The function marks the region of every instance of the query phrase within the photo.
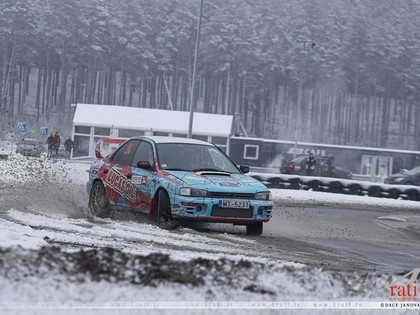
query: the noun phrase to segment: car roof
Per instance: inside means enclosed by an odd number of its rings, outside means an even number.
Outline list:
[[[30,143],[39,143],[39,141],[37,139],[25,138],[23,139],[22,139],[21,143],[25,142]]]
[[[174,143],[193,144],[198,144],[212,146],[212,144],[205,141],[195,139],[179,137],[161,136],[139,136],[141,137],[136,137],[134,138],[143,139],[149,139],[156,143],[156,144],[165,143]]]
[[[293,159],[292,160],[292,161],[296,161],[304,159],[309,157],[309,155],[303,155],[305,156],[300,156]],[[319,156],[315,156],[316,159],[323,160],[327,160],[327,157]]]
[[[23,138],[22,141],[39,141],[37,139],[31,138]]]
[[[293,162],[297,162],[302,161],[302,160],[307,158],[309,156],[300,156],[298,157],[297,157],[291,160]]]

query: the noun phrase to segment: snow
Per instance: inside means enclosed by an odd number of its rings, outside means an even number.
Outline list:
[[[385,184],[376,182],[355,180],[324,177],[307,176],[291,175],[275,173],[262,173],[250,172],[249,174],[253,176],[258,176],[262,181],[269,182],[274,179],[279,178],[283,181],[287,181],[291,179],[295,179],[305,184],[315,180],[319,181],[321,185],[327,186],[331,183],[336,182],[342,183],[343,187],[348,187],[353,184],[358,184],[362,189],[366,191],[370,188],[374,187],[378,187],[384,192],[390,191],[392,189],[398,189],[402,193],[406,193],[406,192],[414,189],[420,192],[420,188],[418,186],[410,185],[397,185]],[[330,196],[326,195],[323,193],[320,195],[316,195],[316,199],[323,203],[325,196],[327,200],[331,200]],[[343,194],[340,194],[335,197],[344,202],[344,204],[348,204],[347,199]],[[380,204],[387,205],[394,205],[394,202],[389,203],[381,201]],[[375,198],[370,200],[377,204],[377,198]],[[356,201],[357,203],[357,199],[350,198],[349,200]]]
[[[338,206],[361,207],[370,208],[374,207],[384,209],[410,209],[417,210],[420,205],[418,201],[414,201],[398,199],[378,198],[366,196],[359,196],[321,192],[301,190],[291,190],[271,189],[273,201],[279,205],[283,204],[292,205],[311,205],[316,206],[333,205]]]
[[[255,244],[256,240],[244,238],[241,234],[207,234],[185,227],[177,231],[163,230],[146,220],[138,221],[93,218],[81,210],[80,215],[68,214],[57,195],[58,202],[51,205],[27,207],[15,205],[0,213],[0,314],[55,314],[59,311],[66,314],[118,314],[123,310],[137,313],[142,310],[146,313],[158,310],[160,314],[185,314],[187,309],[190,313],[213,314],[217,311],[232,314],[255,314],[259,310],[254,308],[210,309],[197,309],[185,307],[195,302],[202,306],[229,301],[235,302],[328,301],[380,301],[388,299],[386,289],[391,280],[389,276],[374,274],[342,274],[304,266],[293,262],[271,260],[254,253],[250,254],[248,245]],[[201,266],[203,285],[199,286],[174,282],[160,282],[155,285],[144,285],[131,282],[131,276],[146,266],[130,269],[127,264],[121,265],[120,278],[97,281],[88,274],[82,275],[72,274],[69,270],[76,267],[73,255],[80,253],[81,247],[84,251],[99,250],[99,258],[109,247],[119,255],[127,255],[141,262],[151,255],[168,255],[170,264],[184,266],[194,260],[194,265],[206,260],[209,267]],[[27,158],[15,153],[7,160],[0,161],[0,183],[11,186],[37,181],[46,185],[53,181],[60,191],[71,190],[63,198],[79,194],[82,203],[86,202],[88,196],[84,190],[89,164],[79,161],[50,160],[45,158]],[[418,209],[419,202],[306,191],[272,189],[273,202],[278,205],[306,205],[367,206],[397,209]],[[380,219],[401,221],[405,219],[394,215],[381,217]],[[59,255],[57,260],[47,259],[48,263],[42,262],[42,253],[53,258]],[[244,261],[249,262],[250,266],[237,270],[236,266]],[[266,309],[263,314],[277,314],[280,310]],[[174,302],[181,303],[181,310],[174,310]],[[52,246],[60,246],[60,252],[55,253]],[[69,208],[79,206],[78,202],[71,202]],[[168,305],[154,310],[153,305]],[[70,257],[67,262],[64,257],[65,252]],[[63,271],[56,269],[64,263]],[[312,309],[307,314],[316,312]],[[376,310],[369,310],[370,315]]]

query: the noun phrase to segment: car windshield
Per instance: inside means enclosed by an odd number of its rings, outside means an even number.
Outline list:
[[[40,143],[36,140],[23,140],[21,143],[24,145],[33,145],[35,146],[39,144]]]
[[[298,157],[292,160],[291,162],[296,163],[294,164],[298,164],[307,158],[307,156],[301,156],[299,157]]]
[[[404,171],[403,173],[409,175],[415,175],[420,173],[420,166],[419,166],[417,167],[416,167],[412,169]]]
[[[303,163],[307,161],[308,156],[302,156],[298,157],[292,160],[291,162],[298,165]],[[321,158],[317,157],[315,157],[316,161],[320,164],[325,164],[325,160]]]
[[[222,171],[232,173],[240,173],[236,166],[222,153],[215,147],[211,145],[190,144],[184,143],[161,143],[157,145],[160,168],[167,170],[200,171]]]

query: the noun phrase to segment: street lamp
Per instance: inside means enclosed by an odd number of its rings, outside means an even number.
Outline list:
[[[297,146],[298,130],[298,126],[299,128],[298,122],[300,114],[300,111],[302,104],[303,80],[303,66],[304,62],[302,62],[299,72],[299,81],[298,92],[297,109],[295,121],[295,131],[294,138],[295,142],[294,146],[293,159],[295,159],[297,154]],[[303,43],[303,50],[306,55],[306,49],[307,45],[309,48],[314,49],[316,45],[314,41],[305,38],[301,38],[296,40],[297,43]]]
[[[198,53],[201,34],[202,8],[203,10],[203,0],[201,0],[200,7],[199,21],[198,22],[196,40],[194,59],[192,78],[190,96],[190,106],[189,125],[187,137],[192,139],[192,134],[193,120],[194,110],[193,106],[194,102],[194,86],[195,82],[196,68]]]

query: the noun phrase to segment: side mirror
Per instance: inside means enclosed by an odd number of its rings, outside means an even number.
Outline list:
[[[249,173],[250,169],[250,168],[249,166],[245,166],[241,165],[240,167],[239,165],[239,168],[243,174]]]
[[[138,161],[137,163],[137,167],[143,169],[148,170],[152,170],[153,168],[149,161]]]

